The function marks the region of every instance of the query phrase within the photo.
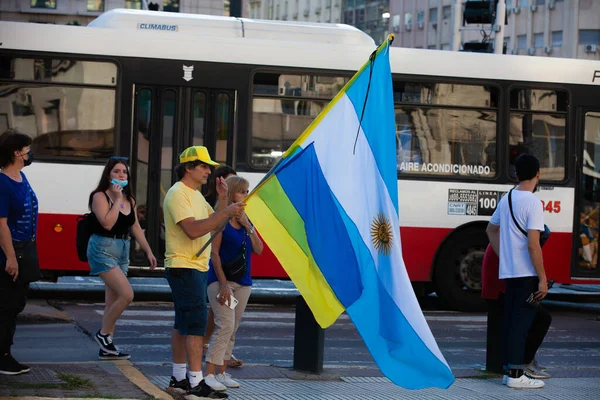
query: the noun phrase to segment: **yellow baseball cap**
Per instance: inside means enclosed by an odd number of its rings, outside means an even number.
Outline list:
[[[184,150],[179,157],[180,163],[185,163],[195,161],[200,161],[206,164],[213,166],[218,166],[220,165],[212,160],[206,147],[202,146],[191,146]]]

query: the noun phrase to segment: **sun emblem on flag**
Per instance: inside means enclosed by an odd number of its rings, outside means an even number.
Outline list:
[[[371,234],[372,242],[378,252],[383,254],[387,256],[390,252],[392,246],[393,232],[391,224],[389,220],[383,213],[379,213],[373,220],[371,224]]]

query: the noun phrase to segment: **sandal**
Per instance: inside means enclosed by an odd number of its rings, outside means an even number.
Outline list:
[[[243,360],[238,360],[233,354],[228,362],[228,367],[233,368],[238,368],[242,366],[243,364]]]

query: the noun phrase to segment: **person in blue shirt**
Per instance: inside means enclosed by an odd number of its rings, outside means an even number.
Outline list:
[[[33,161],[31,150],[32,139],[26,135],[11,129],[0,135],[0,289],[0,374],[9,375],[15,375],[29,372],[30,368],[17,362],[10,353],[16,328],[17,315],[25,308],[29,286],[29,282],[19,278],[19,267],[15,249],[27,245],[27,251],[36,252],[35,242],[38,212],[38,205],[37,198],[22,169]]]
[[[236,388],[240,386],[226,371],[231,356],[235,341],[235,336],[245,309],[250,296],[252,283],[251,274],[251,253],[260,254],[263,250],[263,244],[257,233],[245,214],[241,214],[239,217],[233,218],[226,224],[222,233],[217,234],[212,244],[210,268],[207,279],[208,286],[207,293],[211,308],[214,314],[215,329],[210,339],[210,343],[206,357],[206,364],[205,383],[217,391],[223,391],[229,388]],[[226,184],[228,188],[228,204],[243,202],[248,193],[249,185],[247,180],[238,176],[232,176],[226,179]]]

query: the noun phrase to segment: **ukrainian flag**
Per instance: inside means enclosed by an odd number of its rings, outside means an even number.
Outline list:
[[[389,55],[390,38],[371,55],[369,60],[338,94],[283,156],[247,199],[246,212],[305,299],[322,328],[329,327],[344,310],[356,326],[374,359],[384,374],[397,385],[411,389],[434,387],[448,388],[455,379],[435,341],[418,304],[403,262],[399,226],[394,107]]]

